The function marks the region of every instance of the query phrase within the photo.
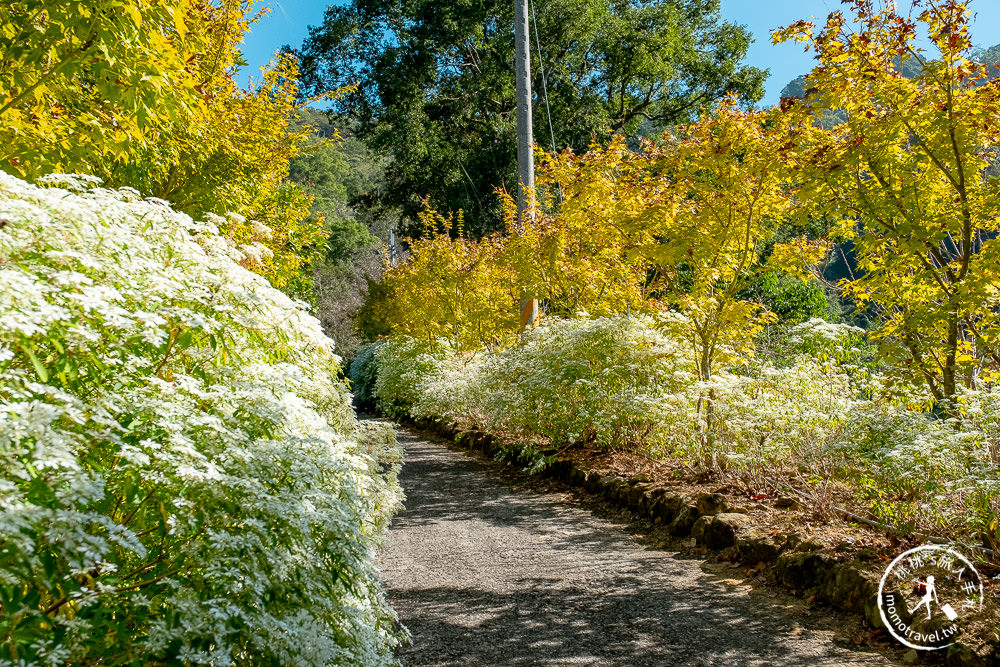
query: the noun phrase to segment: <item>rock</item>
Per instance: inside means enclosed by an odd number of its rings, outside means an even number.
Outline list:
[[[996,660],[998,656],[996,646],[987,645],[976,647],[960,643],[955,643],[948,648],[945,657],[945,663],[947,667],[986,667],[998,664]]]
[[[911,649],[906,651],[902,657],[902,663],[909,665],[913,665],[917,664],[919,660],[919,654],[915,649]]]
[[[865,570],[855,563],[850,562],[835,565],[821,586],[820,594],[823,599],[832,605],[845,610],[855,612],[864,612],[866,605],[876,603],[878,588],[878,575]]]
[[[714,520],[714,516],[701,516],[693,524],[690,532],[692,540],[693,539],[698,543],[705,544],[705,535]]]
[[[627,494],[631,490],[624,478],[617,477],[604,486],[603,491],[605,498],[616,504],[623,505],[627,505]]]
[[[796,499],[787,496],[783,496],[778,498],[774,501],[774,505],[776,508],[790,510],[798,508],[800,505]]]
[[[611,495],[616,487],[625,483],[623,478],[617,475],[609,474],[600,478],[598,484],[602,492],[606,495]]]
[[[776,573],[780,582],[789,588],[803,590],[820,585],[829,568],[829,560],[817,552],[787,551],[779,556],[776,563]]]
[[[665,492],[655,501],[650,513],[656,517],[661,519],[663,523],[670,524],[677,516],[682,508],[687,504],[685,498],[679,494],[673,493]]]
[[[804,540],[798,541],[798,543],[793,547],[794,551],[805,552],[818,551],[822,549],[824,545],[820,542],[811,538]]]
[[[714,516],[712,522],[706,526],[704,533],[704,542],[707,547],[718,550],[724,549],[735,544],[737,533],[748,526],[750,522],[746,515],[737,513],[721,513]]]
[[[724,495],[717,493],[707,494],[698,494],[696,502],[698,511],[701,516],[712,516],[729,511],[729,506],[728,501]]]
[[[857,551],[854,556],[857,561],[862,562],[881,562],[879,556],[876,550],[866,547]]]
[[[803,538],[799,532],[793,532],[783,535],[784,543],[784,549],[792,550],[801,542]]]
[[[745,514],[749,514],[748,508],[741,506],[737,506],[729,508],[728,512],[731,513]]]
[[[638,485],[635,485],[622,492],[625,501],[628,507],[635,510],[639,510],[642,504],[644,497],[644,488]]]
[[[593,470],[589,470],[585,472],[584,488],[591,493],[597,493],[601,491],[600,483],[603,475],[599,471]]]
[[[866,621],[874,628],[880,630],[888,630],[886,624],[882,619],[880,608],[877,597],[865,601],[863,608],[863,614]],[[894,605],[895,612],[906,624],[912,624],[912,617],[907,609],[905,605]],[[891,599],[898,600],[905,599],[901,591],[895,588],[891,588],[883,591],[884,595],[891,596]]]
[[[655,493],[656,489],[648,483],[639,484],[634,487],[639,493],[637,500],[634,506],[635,510],[641,515],[648,516],[652,505],[654,503],[657,496]]]
[[[752,531],[737,533],[735,545],[738,559],[743,563],[751,566],[761,562],[770,563],[776,561],[782,549],[781,543],[774,536]]]
[[[720,560],[728,562],[731,569],[737,569],[742,567],[738,560],[738,552],[735,546],[731,546],[721,550],[719,553]]]
[[[628,482],[631,484],[647,483],[651,481],[651,479],[649,475],[645,473],[639,473],[633,475],[628,478]]]
[[[692,528],[698,517],[698,511],[697,507],[690,505],[685,505],[678,510],[669,527],[670,534],[677,537],[682,537],[690,535]]]
[[[650,484],[641,485],[644,489],[644,497],[638,509],[639,513],[654,519],[659,518],[658,505],[662,497],[666,494],[666,490],[662,487],[657,487]]]

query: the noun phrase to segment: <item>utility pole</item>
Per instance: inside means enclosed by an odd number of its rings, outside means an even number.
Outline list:
[[[515,61],[517,124],[518,190],[517,208],[518,226],[525,224],[530,214],[530,198],[534,191],[534,166],[530,74],[529,7],[529,0],[515,0],[515,44],[516,48]],[[539,315],[538,299],[529,294],[522,302],[520,319],[522,329],[528,326],[537,326]]]
[[[529,192],[534,192],[534,177],[532,117],[530,75],[529,8],[529,0],[515,0],[515,42],[516,48],[515,63],[516,81],[517,149],[519,185],[518,190],[518,223],[523,224],[528,214],[529,206]]]

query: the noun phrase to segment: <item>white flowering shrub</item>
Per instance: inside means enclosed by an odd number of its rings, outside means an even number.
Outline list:
[[[791,328],[781,350],[769,359],[749,359],[718,372],[709,383],[697,380],[690,350],[672,315],[653,320],[642,317],[581,318],[549,321],[543,327],[525,332],[521,345],[472,357],[451,354],[443,343],[432,349],[411,339],[393,339],[378,354],[380,400],[413,416],[440,418],[513,436],[515,440],[559,445],[586,442],[606,447],[621,447],[698,464],[713,463],[757,490],[771,484],[766,479],[783,473],[811,486],[822,497],[835,487],[848,486],[875,519],[905,530],[951,531],[1000,543],[1000,389],[965,393],[960,400],[960,416],[950,420],[936,418],[920,409],[928,404],[924,388],[886,383],[859,328],[814,319]],[[710,418],[707,397],[712,397]]]
[[[652,321],[642,317],[554,320],[525,334],[524,343],[485,357],[458,357],[441,341],[434,349],[408,338],[391,339],[378,352],[377,394],[383,410],[396,414],[443,417],[457,422],[524,435],[539,435],[555,442],[592,441],[602,446],[644,445],[663,439],[662,427],[668,420],[673,392],[692,380],[680,345],[657,331]]]
[[[645,447],[662,440],[671,407],[670,397],[681,387],[693,380],[686,350],[675,340],[659,333],[651,320],[644,317],[606,317],[554,320],[526,333],[523,344],[502,352],[490,361],[482,376],[489,396],[486,414],[490,426],[522,434],[537,434],[557,444],[579,441],[586,441],[609,447]]]
[[[375,352],[377,368],[373,392],[380,412],[393,417],[422,415],[412,412],[413,405],[421,399],[425,392],[425,385],[453,355],[446,341],[425,342],[409,337],[386,339]]]
[[[411,416],[443,419],[465,427],[486,428],[486,414],[493,400],[498,397],[488,391],[484,375],[485,367],[483,355],[450,355],[443,358],[437,358],[433,368],[421,377],[419,389],[410,408]]]
[[[765,363],[754,375],[721,374],[713,382],[716,398],[714,406],[712,444],[714,449],[727,456],[729,462],[740,467],[756,469],[788,461],[792,458],[814,459],[827,453],[828,447],[838,440],[855,404],[854,394],[848,377],[830,367],[804,358],[792,366],[780,368]]]
[[[247,257],[220,237],[212,222],[196,222],[158,200],[141,200],[133,190],[109,191],[67,176],[51,180],[68,188],[37,188],[0,172],[0,665],[143,664],[240,665],[374,665],[394,662],[390,651],[401,635],[373,567],[373,550],[402,499],[395,477],[402,456],[389,431],[356,425],[345,387],[335,379],[339,361],[316,320],[293,301],[238,264]]]
[[[864,332],[861,328],[841,323],[828,322],[820,318],[813,318],[807,321],[794,325],[788,330],[787,337],[788,347],[794,351],[816,357],[842,358],[853,354],[860,345]]]
[[[971,413],[948,419],[936,419],[930,414],[913,411],[902,404],[879,401],[858,402],[837,449],[844,467],[859,495],[876,517],[891,524],[912,529],[957,529],[999,547],[997,521],[1000,516],[1000,469],[990,453],[991,435],[997,428],[996,416],[983,423],[983,414],[974,412],[979,406],[998,400],[994,390],[964,393],[962,406]]]

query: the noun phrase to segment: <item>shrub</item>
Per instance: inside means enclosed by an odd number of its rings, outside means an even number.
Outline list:
[[[507,434],[513,443],[502,455],[534,471],[543,466],[540,445],[590,444],[644,451],[654,458],[671,457],[697,465],[714,464],[718,470],[759,490],[772,484],[767,478],[790,476],[810,486],[821,502],[831,502],[837,489],[851,491],[875,519],[905,530],[941,531],[950,524],[958,534],[1000,546],[1000,426],[1000,390],[966,391],[960,398],[956,417],[944,421],[919,409],[929,401],[926,389],[886,382],[860,329],[815,318],[791,327],[770,359],[739,358],[707,382],[698,380],[689,346],[683,336],[684,322],[665,315],[658,320],[643,316],[550,320],[540,328],[525,332],[521,344],[493,353],[456,355],[442,344],[433,349],[408,338],[392,340],[378,351],[380,396],[414,416],[438,418]],[[705,396],[714,395],[712,420],[706,419]]]
[[[811,359],[803,359],[791,366],[778,368],[766,363],[753,375],[726,375],[715,380],[716,400],[710,452],[725,455],[731,464],[752,473],[794,460],[816,462],[828,453],[829,446],[839,438],[855,404],[854,392],[847,376],[833,368],[822,365]]]
[[[651,318],[639,316],[554,320],[539,328],[528,332],[522,345],[504,351],[491,360],[483,378],[491,398],[485,412],[492,426],[523,434],[534,433],[558,444],[582,440],[609,447],[646,446],[660,440],[671,393],[691,379],[690,363],[682,346],[657,331]]]
[[[195,221],[158,200],[141,200],[133,190],[88,189],[80,178],[50,178],[70,189],[40,188],[0,173],[0,523],[0,664],[34,665],[91,664],[317,665],[389,663],[400,634],[373,567],[373,547],[402,498],[394,477],[401,456],[389,433],[357,428],[343,384],[335,381],[339,361],[318,323],[296,303],[238,264],[245,258],[208,223]]]
[[[437,360],[432,371],[422,375],[418,391],[410,408],[410,414],[415,417],[439,418],[464,426],[482,427],[486,421],[485,412],[495,396],[488,393],[484,380],[484,356],[480,354],[452,354]]]
[[[445,341],[427,342],[408,337],[390,338],[376,350],[377,369],[374,392],[379,410],[388,416],[397,417],[409,415],[412,406],[421,398],[426,380],[433,376],[442,363],[450,356],[451,350]]]
[[[349,368],[349,378],[353,389],[354,403],[359,409],[371,409],[375,407],[375,387],[377,370],[376,357],[377,350],[383,341],[376,341],[360,346],[356,351]]]

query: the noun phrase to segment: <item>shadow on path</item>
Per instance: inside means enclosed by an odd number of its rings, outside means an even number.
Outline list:
[[[831,632],[804,628],[770,599],[748,594],[748,586],[733,586],[702,570],[698,561],[680,560],[668,552],[648,548],[619,527],[551,493],[516,491],[490,466],[454,449],[401,430],[398,436],[408,455],[400,478],[407,495],[407,509],[394,521],[389,544],[378,560],[390,599],[413,636],[413,644],[399,652],[404,665],[878,665],[892,664],[879,654],[845,649],[832,644]]]

